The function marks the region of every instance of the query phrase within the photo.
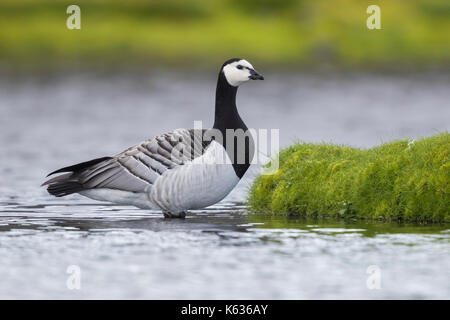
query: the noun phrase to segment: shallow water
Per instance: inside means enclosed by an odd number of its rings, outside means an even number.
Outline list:
[[[135,143],[153,135],[179,127],[191,127],[193,120],[204,120],[205,127],[211,124],[214,76],[193,76],[165,73],[148,77],[128,75],[104,76],[76,75],[53,78],[0,79],[0,275],[0,298],[51,298],[250,299],[354,298],[363,299],[393,298],[450,299],[450,225],[407,225],[277,218],[249,215],[242,203],[257,168],[253,169],[225,201],[210,208],[191,212],[185,220],[165,220],[160,213],[100,203],[76,196],[58,199],[50,197],[39,185],[48,171],[73,163],[116,153]],[[316,76],[267,74],[264,82],[250,84],[239,93],[240,112],[251,128],[280,128],[281,146],[288,145],[296,136],[308,141],[330,141],[364,147],[401,137],[417,137],[448,129],[450,114],[449,76],[431,75],[411,78],[357,75],[324,77]],[[81,290],[69,290],[66,283],[69,275],[66,271],[71,264],[81,269]],[[372,265],[380,267],[381,289],[369,289],[367,268]]]
[[[294,220],[249,217],[242,206],[225,203],[206,210],[193,212],[184,220],[164,220],[159,213],[151,213],[132,208],[93,204],[74,198],[69,205],[66,201],[46,201],[38,206],[23,206],[12,203],[3,207],[0,220],[0,247],[2,283],[0,289],[0,298],[73,298],[230,299],[375,298],[449,298],[449,252],[450,226],[401,226]],[[81,274],[81,290],[69,290],[66,284],[69,275],[65,272],[70,265],[80,266]],[[367,267],[377,265],[381,272],[381,289],[368,289],[366,282],[368,278]]]

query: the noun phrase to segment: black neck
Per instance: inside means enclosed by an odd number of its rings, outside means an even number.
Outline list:
[[[235,129],[233,130],[242,129],[245,133],[248,129],[238,113],[236,102],[237,87],[230,85],[226,79],[224,73],[221,71],[218,78],[216,93],[215,120],[213,128],[219,130],[222,134],[223,140],[222,144],[226,149],[226,129]],[[253,156],[253,150],[254,146],[253,139],[250,138],[245,140],[245,163],[238,164],[236,148],[236,139],[235,141],[234,150],[226,150],[233,162],[233,167],[237,176],[240,178],[244,175],[249,166]]]
[[[243,125],[245,126],[239,115],[236,104],[236,96],[238,88],[230,85],[224,75],[222,71],[219,74],[216,91],[215,116],[215,120],[213,128],[218,129],[225,135],[225,129],[236,129]],[[245,127],[240,127],[243,129]]]

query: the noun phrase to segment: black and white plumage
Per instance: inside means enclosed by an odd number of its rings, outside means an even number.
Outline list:
[[[254,143],[251,135],[247,135],[242,148],[235,142],[230,148],[227,142],[227,129],[247,131],[247,127],[239,115],[236,105],[237,86],[249,80],[263,79],[246,60],[235,58],[225,62],[219,73],[216,92],[215,120],[213,128],[208,130],[178,129],[144,141],[112,157],[103,157],[60,169],[49,174],[63,173],[45,182],[49,193],[58,197],[78,193],[92,199],[120,204],[133,205],[141,208],[162,210],[166,217],[184,217],[186,210],[203,208],[219,202],[235,187],[250,165],[254,152]],[[222,133],[222,140],[215,137],[217,132]]]

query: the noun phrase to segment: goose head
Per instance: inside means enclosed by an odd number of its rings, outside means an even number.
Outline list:
[[[224,76],[227,81],[231,86],[236,87],[249,80],[264,80],[263,76],[257,72],[255,70],[251,64],[245,59],[234,58],[225,62],[222,67],[221,72],[223,72]]]

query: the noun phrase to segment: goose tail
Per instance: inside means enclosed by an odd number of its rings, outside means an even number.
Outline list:
[[[79,180],[79,173],[91,168],[96,165],[105,161],[112,159],[111,157],[103,157],[74,165],[62,168],[48,174],[47,177],[59,173],[65,173],[58,176],[52,178],[44,182],[41,186],[48,186],[47,191],[52,195],[57,197],[61,197],[82,191],[86,189],[83,185]]]

